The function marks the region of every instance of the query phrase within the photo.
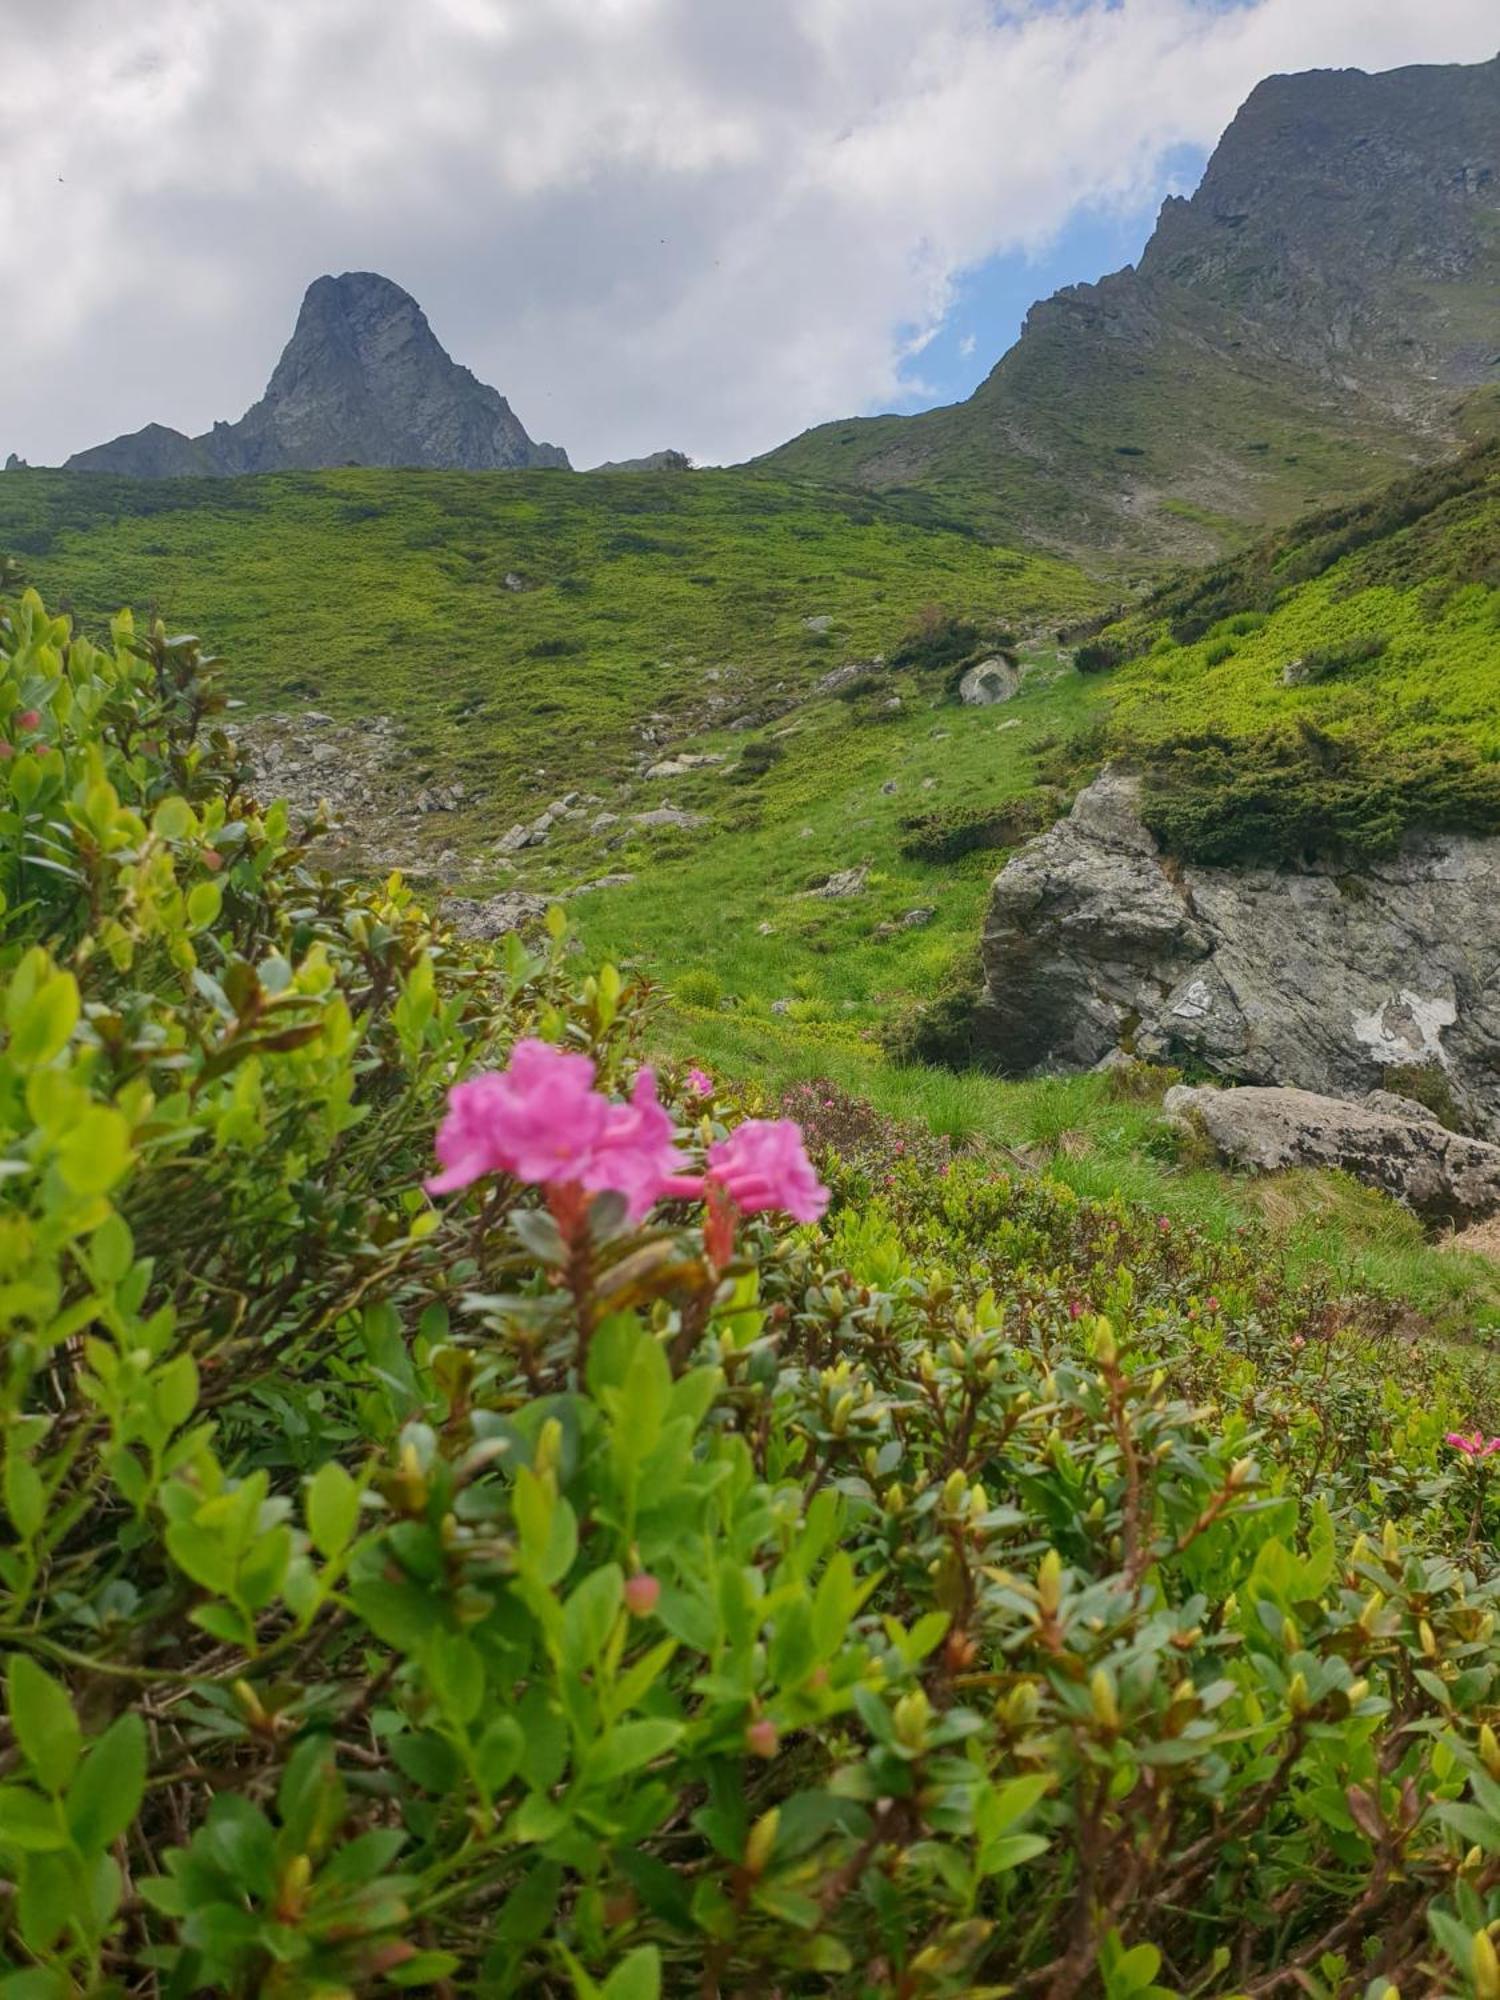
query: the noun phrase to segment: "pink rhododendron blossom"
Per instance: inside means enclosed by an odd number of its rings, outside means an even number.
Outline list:
[[[17,717],[18,726],[25,730],[33,730],[39,727],[41,722],[41,716],[39,711],[35,709],[25,709]]]
[[[449,1094],[449,1111],[437,1135],[436,1150],[444,1171],[427,1182],[428,1192],[448,1192],[468,1185],[485,1174],[504,1172],[531,1183],[580,1182],[613,1111],[609,1100],[593,1090],[594,1064],[585,1056],[565,1053],[533,1038],[517,1042],[506,1072],[488,1074],[458,1085]]]
[[[1486,1438],[1477,1430],[1471,1436],[1455,1432],[1446,1434],[1445,1443],[1473,1461],[1486,1458],[1500,1450],[1500,1436]]]
[[[645,1067],[637,1073],[629,1105],[610,1105],[602,1134],[577,1177],[581,1185],[593,1192],[614,1191],[626,1197],[631,1220],[639,1221],[665,1189],[682,1162],[675,1146],[672,1118],[658,1102],[654,1072]]]
[[[688,1070],[685,1081],[697,1096],[704,1098],[711,1097],[714,1089],[713,1080],[701,1068],[695,1067]]]
[[[793,1120],[749,1120],[737,1127],[727,1138],[712,1145],[707,1155],[709,1175],[720,1185],[743,1214],[782,1209],[799,1222],[814,1222],[824,1214],[830,1197],[827,1189],[819,1182],[806,1153],[800,1128]]]

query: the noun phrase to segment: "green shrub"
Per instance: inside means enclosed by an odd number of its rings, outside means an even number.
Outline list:
[[[748,742],[742,750],[739,762],[730,775],[738,782],[751,782],[760,777],[785,758],[786,750],[784,743],[771,738],[760,738]]]
[[[1271,865],[1322,857],[1360,859],[1392,853],[1411,829],[1500,833],[1500,765],[1484,762],[1470,745],[1459,742],[1400,753],[1303,724],[1244,739],[1209,733],[1155,747],[1148,754],[1142,816],[1169,853],[1217,866],[1243,862]]]
[[[1098,639],[1081,643],[1074,652],[1073,663],[1078,672],[1088,674],[1110,671],[1123,663],[1127,657],[1126,648],[1120,640]]]
[[[1033,1995],[1487,1993],[1500,1905],[1500,1650],[1490,1461],[1446,1448],[1444,1431],[1493,1419],[1479,1368],[1408,1340],[1400,1307],[1320,1286],[1291,1287],[1254,1238],[1213,1241],[1158,1216],[964,1158],[916,1157],[844,1109],[854,1164],[824,1159],[835,1202],[821,1225],[681,1197],[629,1221],[623,1199],[491,1173],[436,1203],[421,1188],[448,1085],[504,1064],[521,1035],[593,1059],[613,1132],[647,1117],[619,1103],[636,1072],[646,998],[607,968],[580,978],[554,919],[545,948],[465,948],[422,916],[398,880],[361,892],[308,869],[279,808],[247,795],[201,647],[120,622],[97,649],[28,597],[0,608],[0,822],[5,834],[0,990],[1,1615],[7,1652],[0,1824],[0,1976],[18,2000],[158,1992],[301,2000],[403,1991],[651,2000],[660,1994]],[[666,1097],[691,1158],[735,1125],[734,1094],[671,1074]],[[573,1138],[561,1103],[535,1127],[540,1175]]]
[[[935,862],[954,861],[971,852],[999,849],[1021,843],[1044,829],[1056,817],[1060,798],[1054,790],[1037,790],[994,807],[955,807],[909,817],[901,821],[905,833],[899,849],[904,858]]]
[[[890,666],[896,669],[913,669],[925,672],[948,669],[976,658],[981,644],[981,632],[976,624],[935,604],[929,604],[920,610],[890,652]]]
[[[678,974],[674,982],[675,995],[685,1005],[704,1008],[716,1008],[723,998],[723,985],[718,975],[708,968],[689,968]]]

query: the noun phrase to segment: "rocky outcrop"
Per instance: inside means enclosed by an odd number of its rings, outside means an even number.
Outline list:
[[[1022,680],[1021,670],[1017,663],[1001,655],[979,662],[963,674],[958,686],[959,699],[964,705],[977,706],[993,705],[1010,700],[1019,691]]]
[[[1401,1069],[1438,1071],[1456,1104],[1476,1129],[1500,1129],[1500,842],[1469,836],[1413,836],[1398,854],[1351,870],[1328,861],[1294,871],[1179,865],[1163,855],[1138,814],[1138,780],[1112,768],[1079,796],[1070,814],[1018,854],[994,882],[982,943],[985,983],[975,1026],[981,1048],[1011,1074],[1089,1068],[1121,1052],[1155,1060],[1188,1060],[1234,1082],[1292,1086],[1335,1096],[1362,1096]]]
[[[135,477],[218,476],[351,465],[473,470],[568,467],[567,455],[558,447],[533,442],[503,396],[448,357],[416,301],[403,288],[372,272],[320,277],[307,289],[294,332],[262,398],[241,418],[193,439],[159,424],[72,456],[64,470],[106,472]]]
[[[692,459],[688,454],[669,448],[631,459],[603,462],[590,469],[600,473],[666,472],[685,472],[692,469]]]
[[[1340,1170],[1397,1198],[1428,1222],[1466,1225],[1500,1211],[1500,1147],[1449,1131],[1421,1106],[1380,1091],[1358,1104],[1291,1088],[1194,1088],[1179,1086],[1167,1092],[1163,1108],[1169,1119],[1203,1133],[1226,1163],[1261,1173],[1303,1166]]]

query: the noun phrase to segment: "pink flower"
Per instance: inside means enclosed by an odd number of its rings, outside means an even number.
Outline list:
[[[1207,1310],[1213,1313],[1219,1312],[1221,1308],[1219,1299],[1214,1296],[1210,1296],[1205,1301],[1205,1306]]]
[[[699,1098],[711,1098],[714,1090],[713,1080],[700,1068],[694,1067],[687,1071],[685,1082]]]
[[[1447,1433],[1444,1442],[1471,1460],[1482,1460],[1500,1450],[1500,1436],[1487,1438],[1477,1429],[1471,1436],[1458,1433]]]
[[[35,709],[26,709],[17,716],[17,724],[22,729],[30,731],[39,727],[41,720],[40,712]]]
[[[708,1171],[743,1214],[782,1209],[799,1222],[814,1222],[824,1214],[830,1198],[828,1190],[820,1184],[807,1156],[800,1128],[791,1120],[750,1120],[741,1124],[725,1139],[708,1148]]]
[[[444,1171],[426,1182],[428,1192],[442,1193],[465,1187],[486,1174],[505,1172],[530,1183],[581,1182],[615,1106],[592,1088],[595,1069],[588,1057],[562,1052],[534,1038],[517,1042],[505,1073],[490,1073],[454,1087],[449,1096],[449,1111],[437,1134],[436,1151]]]
[[[576,1175],[581,1185],[593,1192],[611,1190],[626,1196],[631,1221],[639,1221],[665,1189],[682,1162],[675,1146],[672,1119],[657,1100],[655,1074],[647,1067],[637,1072],[629,1105],[609,1105],[604,1129],[585,1167]]]

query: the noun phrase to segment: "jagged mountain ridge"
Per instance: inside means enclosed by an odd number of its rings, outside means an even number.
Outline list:
[[[1318,71],[1267,79],[1254,90],[1223,136],[1193,197],[1168,200],[1140,263],[1092,284],[1070,286],[1032,308],[1020,338],[966,403],[911,416],[862,419],[817,427],[757,463],[867,485],[937,487],[995,525],[1057,547],[1206,555],[1313,502],[1361,491],[1405,464],[1437,455],[1490,422],[1488,388],[1500,395],[1500,56],[1488,64],[1417,67],[1388,72]]]
[[[388,279],[365,271],[315,279],[304,296],[293,335],[281,355],[263,397],[235,423],[219,423],[203,436],[191,437],[157,424],[72,456],[63,469],[142,477],[215,476],[353,465],[473,470],[568,467],[567,454],[556,445],[534,443],[504,397],[449,357],[413,296]]]

